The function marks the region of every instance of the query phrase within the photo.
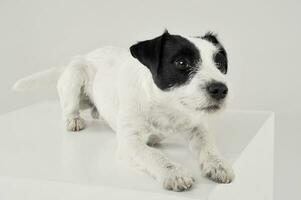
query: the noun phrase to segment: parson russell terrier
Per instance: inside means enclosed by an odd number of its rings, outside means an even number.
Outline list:
[[[228,90],[226,78],[227,68],[227,53],[214,34],[208,33],[203,36],[191,37],[170,34],[166,30],[162,35],[152,39],[139,42],[126,49],[111,47],[100,48],[84,56],[76,57],[65,67],[50,69],[19,80],[13,87],[17,90],[26,90],[43,84],[52,82],[57,83],[57,87],[63,115],[67,130],[72,131],[79,131],[85,127],[84,119],[80,115],[80,111],[87,108],[91,108],[92,117],[97,118],[100,114],[116,133],[118,142],[117,154],[127,159],[160,182],[165,189],[176,191],[183,191],[189,189],[194,184],[194,178],[183,166],[173,161],[156,148],[150,147],[171,135],[176,134],[181,135],[188,140],[189,146],[198,161],[202,175],[218,183],[230,183],[234,178],[233,170],[220,154],[206,125],[206,117],[223,109],[227,103]]]

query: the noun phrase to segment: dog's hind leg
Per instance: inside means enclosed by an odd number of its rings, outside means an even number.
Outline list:
[[[92,109],[90,111],[90,113],[92,118],[95,119],[100,119],[100,115],[98,110],[94,104],[91,100],[89,96],[84,92],[82,92],[80,103],[80,110]]]
[[[80,117],[80,109],[82,106],[83,96],[89,96],[85,92],[87,83],[89,78],[87,72],[87,65],[83,59],[76,59],[70,63],[62,74],[58,81],[57,87],[58,91],[64,119],[66,125],[66,129],[70,131],[78,131],[82,130],[85,126],[84,119]]]

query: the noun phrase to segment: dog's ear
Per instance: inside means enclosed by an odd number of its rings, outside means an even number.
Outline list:
[[[149,68],[149,69],[153,75],[153,76],[157,74],[158,69],[160,65],[160,61],[163,53],[163,47],[166,40],[170,35],[166,29],[165,32],[160,36],[153,39],[139,42],[137,44],[133,45],[130,47],[130,51],[133,57],[137,59],[144,65]]]

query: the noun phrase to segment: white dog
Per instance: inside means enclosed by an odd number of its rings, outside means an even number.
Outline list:
[[[128,49],[109,47],[98,49],[84,56],[75,58],[68,66],[61,68],[54,68],[19,80],[13,87],[17,90],[27,89],[46,82],[55,81],[58,77],[57,86],[64,118],[67,130],[74,131],[79,131],[85,127],[84,119],[80,115],[80,110],[88,107],[92,109],[92,116],[97,118],[99,114],[103,117],[117,134],[119,154],[128,159],[152,176],[162,184],[164,188],[175,191],[181,191],[189,189],[192,185],[194,180],[190,173],[182,166],[171,160],[157,149],[149,146],[156,144],[166,137],[173,134],[179,134],[188,139],[190,149],[198,160],[202,174],[212,180],[219,183],[230,183],[235,177],[230,165],[222,157],[216,147],[215,143],[206,126],[206,117],[224,108],[227,102],[228,91],[226,79],[227,65],[227,55],[225,50],[214,35],[210,32],[201,37],[186,37],[178,35],[171,35],[166,31],[162,35],[153,39],[139,42]]]

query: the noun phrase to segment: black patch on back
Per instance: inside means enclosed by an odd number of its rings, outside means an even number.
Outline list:
[[[155,84],[162,90],[166,90],[172,87],[181,85],[187,83],[196,72],[197,64],[201,60],[199,51],[195,45],[188,40],[178,35],[171,35],[167,31],[162,35],[153,39],[140,42],[130,47],[130,50],[133,57],[137,59],[150,70]],[[183,61],[187,64],[182,66],[178,63],[183,63]]]
[[[213,59],[216,64],[218,68],[222,73],[226,74],[228,70],[228,64],[227,53],[226,51],[217,38],[217,35],[212,33],[213,32],[209,32],[204,35],[204,36],[198,38],[200,38],[206,40],[210,42],[216,46],[217,48],[218,46],[218,51],[217,53],[213,55]]]

